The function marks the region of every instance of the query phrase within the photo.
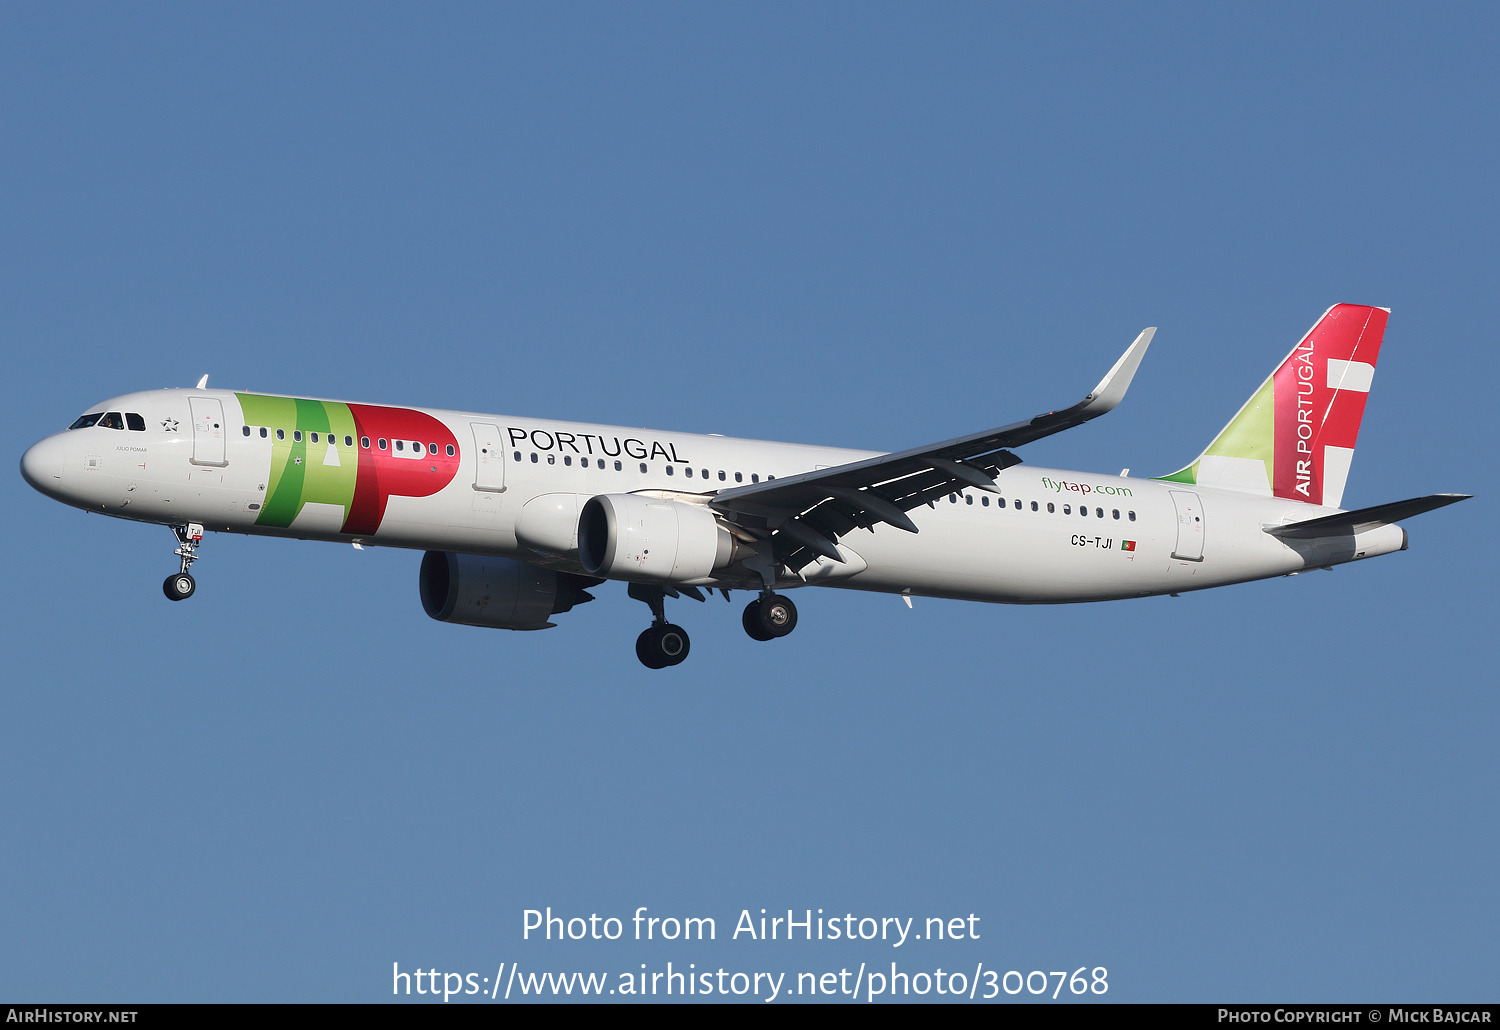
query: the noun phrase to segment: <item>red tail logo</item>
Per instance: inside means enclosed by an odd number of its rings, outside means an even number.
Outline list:
[[[1344,304],[1333,307],[1304,338],[1274,374],[1274,495],[1312,503],[1339,506],[1389,314],[1385,309]]]

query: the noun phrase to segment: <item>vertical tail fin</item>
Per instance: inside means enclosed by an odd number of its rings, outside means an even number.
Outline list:
[[[1192,465],[1162,479],[1285,498],[1334,507],[1340,505],[1389,312],[1384,308],[1343,304],[1330,308]]]

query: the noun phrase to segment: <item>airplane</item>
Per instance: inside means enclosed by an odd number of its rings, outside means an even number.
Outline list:
[[[594,598],[589,589],[614,579],[652,610],[652,624],[637,638],[637,657],[650,669],[676,666],[689,654],[689,634],[665,618],[665,600],[743,589],[756,595],[742,610],[742,627],[757,642],[783,638],[797,626],[797,608],[782,590],[821,586],[920,596],[1022,604],[1081,602],[1157,596],[1322,569],[1408,548],[1401,520],[1469,497],[1435,494],[1348,512],[1339,508],[1390,310],[1384,308],[1340,303],[1329,309],[1195,460],[1172,474],[1146,479],[1025,466],[1012,449],[1093,420],[1121,402],[1156,330],[1145,329],[1083,401],[1021,422],[893,454],[536,419],[208,389],[205,375],[195,387],[124,394],[92,406],[65,430],[35,443],[20,460],[23,476],[37,491],[80,509],[171,527],[181,568],[162,584],[166,597],[177,602],[195,594],[192,567],[206,532],[241,533],[423,550],[417,585],[424,611],[439,622],[514,630],[551,629],[551,618]]]

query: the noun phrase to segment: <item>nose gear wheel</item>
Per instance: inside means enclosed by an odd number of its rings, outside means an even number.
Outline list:
[[[177,601],[187,599],[193,595],[196,586],[194,578],[188,572],[181,572],[167,577],[163,584],[163,591],[168,600]]]

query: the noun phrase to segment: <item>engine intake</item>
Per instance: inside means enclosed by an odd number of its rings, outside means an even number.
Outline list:
[[[585,589],[600,581],[540,568],[508,558],[429,551],[424,555],[418,577],[422,606],[428,615],[437,621],[492,628],[535,630],[554,626],[547,617],[570,610],[573,606],[594,599]]]
[[[734,540],[707,509],[689,504],[629,494],[596,495],[583,506],[578,525],[579,562],[590,576],[658,583],[691,585],[711,580],[713,571],[726,566],[735,558]]]

